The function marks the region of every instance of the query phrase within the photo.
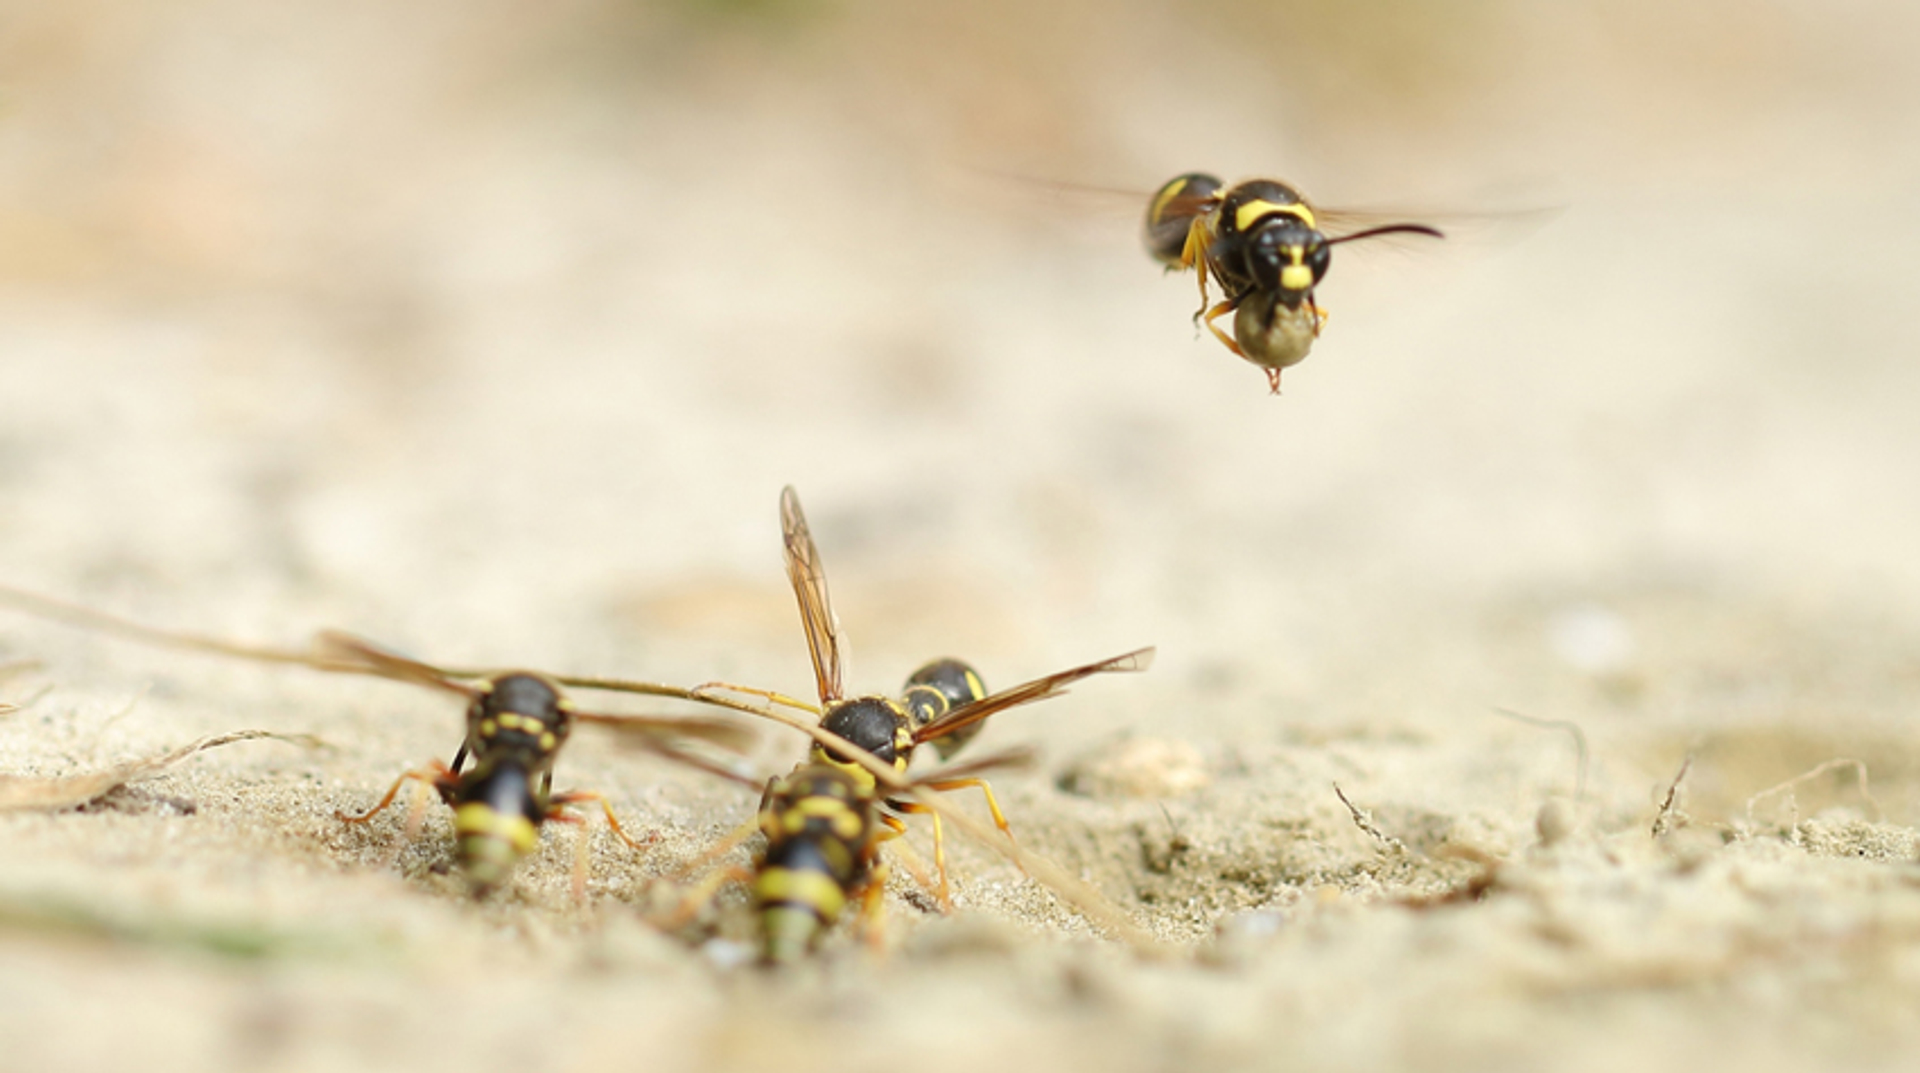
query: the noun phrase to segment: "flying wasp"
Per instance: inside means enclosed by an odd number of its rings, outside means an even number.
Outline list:
[[[1437,227],[1411,222],[1376,223],[1357,213],[1314,209],[1295,188],[1275,180],[1248,180],[1229,187],[1212,175],[1190,172],[1170,180],[1154,194],[1148,204],[1143,237],[1148,252],[1170,271],[1197,268],[1201,302],[1195,316],[1233,353],[1265,370],[1273,394],[1279,395],[1281,371],[1305,359],[1328,317],[1314,293],[1328,270],[1334,245],[1392,234],[1414,234],[1443,238]],[[1232,336],[1221,330],[1214,321],[1231,312],[1234,316]],[[1210,306],[1209,277],[1224,293],[1222,300]],[[1352,228],[1332,236],[1322,228]]]
[[[706,718],[629,715],[580,710],[560,691],[559,678],[538,672],[450,670],[404,657],[356,637],[332,631],[317,633],[312,651],[282,650],[157,628],[1,585],[0,602],[31,614],[148,643],[270,663],[301,665],[326,672],[360,674],[409,682],[457,695],[467,702],[466,733],[450,764],[436,762],[403,773],[371,809],[359,815],[336,814],[346,824],[365,823],[390,806],[408,781],[430,787],[454,811],[455,859],[478,897],[502,884],[519,860],[537,847],[540,826],[547,821],[581,823],[567,806],[597,802],[611,830],[627,845],[638,848],[618,821],[604,795],[589,791],[553,792],[553,764],[577,723],[605,725],[658,755],[726,777],[738,777],[729,766],[685,747],[695,739],[738,751],[751,735],[736,721]],[[625,683],[625,691],[700,701],[691,691],[650,683]],[[576,890],[582,886],[585,873],[576,873]]]

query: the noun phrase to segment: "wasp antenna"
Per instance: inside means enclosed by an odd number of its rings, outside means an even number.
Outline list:
[[[1405,223],[1368,228],[1357,232],[1327,239],[1327,245],[1334,245],[1389,234],[1401,233],[1426,235],[1434,238],[1445,239],[1445,234],[1437,228],[1423,224]]]

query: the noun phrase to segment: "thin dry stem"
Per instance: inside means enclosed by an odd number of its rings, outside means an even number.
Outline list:
[[[1861,797],[1871,806],[1876,821],[1884,818],[1884,813],[1870,789],[1868,769],[1862,761],[1851,758],[1832,758],[1799,775],[1761,791],[1748,798],[1745,805],[1746,821],[1752,824],[1754,806],[1764,798],[1781,793],[1788,793],[1789,807],[1797,813],[1797,802],[1791,795],[1791,791],[1798,786],[1830,771],[1842,768],[1852,768],[1857,776]]]
[[[1333,790],[1348,810],[1354,823],[1358,828],[1390,850],[1399,853],[1408,853],[1408,847],[1398,839],[1382,830],[1374,823],[1370,812],[1361,809],[1348,799],[1338,784],[1334,782]]]

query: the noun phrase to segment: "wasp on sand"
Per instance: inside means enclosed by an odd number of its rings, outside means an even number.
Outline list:
[[[0,587],[0,602],[35,615],[152,644],[219,654],[258,662],[301,665],[326,672],[360,674],[409,682],[456,695],[466,701],[466,733],[450,764],[436,762],[403,773],[371,809],[358,815],[336,814],[344,823],[363,824],[387,808],[409,781],[429,787],[454,811],[455,857],[476,897],[487,894],[505,881],[518,861],[536,848],[542,823],[582,821],[567,806],[596,802],[612,831],[631,848],[641,845],[627,835],[604,795],[591,791],[553,792],[553,764],[576,724],[598,724],[614,729],[653,753],[725,777],[738,777],[726,764],[688,748],[688,741],[702,741],[736,751],[746,746],[751,735],[736,721],[710,718],[631,715],[582,710],[563,694],[558,677],[532,671],[450,670],[399,655],[350,635],[329,631],[317,634],[312,651],[281,650],[157,628],[12,588]],[[690,691],[649,683],[625,683],[626,691],[698,701]],[[585,839],[575,873],[575,893],[584,893]],[[421,803],[417,801],[406,829],[417,830]]]
[[[1148,203],[1143,237],[1148,252],[1170,271],[1197,268],[1201,303],[1195,315],[1233,353],[1266,371],[1273,394],[1279,394],[1281,371],[1305,359],[1328,319],[1314,292],[1328,270],[1334,245],[1394,234],[1414,234],[1443,238],[1442,232],[1431,225],[1408,222],[1380,222],[1361,213],[1314,209],[1296,189],[1277,180],[1255,179],[1228,186],[1212,175],[1188,172],[1162,185]],[[1221,330],[1214,321],[1231,312],[1234,316],[1232,336]],[[1222,300],[1210,306],[1209,278],[1224,292]]]
[[[1152,647],[1072,668],[989,695],[976,670],[956,659],[934,660],[912,673],[900,698],[876,693],[849,697],[844,686],[840,636],[820,557],[795,490],[787,487],[780,502],[786,569],[800,609],[816,681],[818,705],[780,693],[717,682],[693,692],[724,703],[723,691],[753,696],[818,719],[814,724],[750,704],[738,707],[799,727],[814,738],[808,757],[791,772],[767,783],[755,821],[705,854],[709,860],[759,830],[768,843],[752,873],[722,872],[716,880],[747,879],[764,934],[763,960],[775,963],[792,960],[811,948],[851,899],[861,898],[866,917],[876,915],[887,869],[878,858],[879,845],[905,832],[904,814],[931,814],[941,904],[950,905],[941,809],[926,792],[979,788],[999,831],[1011,839],[1010,826],[982,773],[1027,763],[1025,752],[1001,754],[908,779],[906,772],[915,748],[928,744],[949,758],[995,713],[1060,694],[1073,682],[1101,673],[1142,671],[1151,664]],[[717,882],[691,902],[709,897]],[[608,682],[577,682],[608,688]]]

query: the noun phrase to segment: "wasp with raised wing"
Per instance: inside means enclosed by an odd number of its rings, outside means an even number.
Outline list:
[[[821,559],[794,488],[782,491],[780,506],[786,569],[798,603],[816,681],[818,705],[769,691],[714,684],[697,692],[731,689],[819,716],[818,727],[828,735],[847,742],[903,776],[916,748],[930,743],[945,757],[951,757],[993,714],[1061,694],[1071,684],[1097,674],[1142,671],[1150,665],[1154,649],[1145,648],[1062,671],[990,695],[972,667],[953,658],[932,661],[911,674],[902,697],[879,694],[846,695],[838,623],[833,612]],[[997,828],[1010,835],[1010,827],[989,784],[970,769],[937,771],[916,782],[916,788],[949,791],[972,787],[981,790]],[[815,740],[806,763],[838,769],[872,794],[875,779],[865,766],[834,746]],[[930,811],[923,805],[898,794],[885,794],[879,802],[878,821],[896,831],[904,829],[902,814]],[[940,875],[940,900],[949,900],[941,816],[933,813],[935,861]]]

